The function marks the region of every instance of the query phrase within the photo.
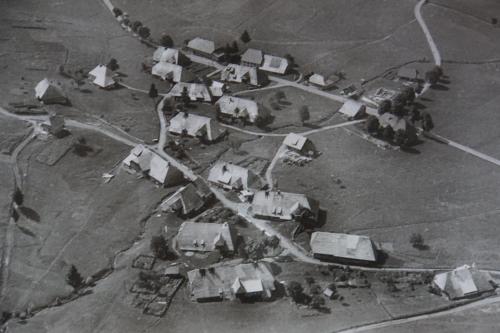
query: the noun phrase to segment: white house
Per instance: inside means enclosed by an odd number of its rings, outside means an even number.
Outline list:
[[[59,83],[55,81],[45,78],[39,82],[35,87],[35,96],[37,99],[45,104],[63,104],[67,103],[67,98],[61,88]]]
[[[158,47],[155,51],[153,55],[153,61],[158,62],[166,62],[178,65],[184,66],[189,64],[190,62],[189,58],[183,53],[180,50],[172,48]]]
[[[315,200],[301,194],[278,191],[256,191],[252,201],[251,209],[252,215],[259,218],[267,218],[281,220],[294,220],[305,219],[313,221],[317,221],[319,210],[319,203]]]
[[[241,118],[246,120],[252,123],[254,123],[258,117],[265,118],[269,116],[262,107],[260,110],[255,101],[234,96],[224,95],[216,103],[220,115],[233,118]]]
[[[217,122],[207,117],[192,114],[184,112],[180,112],[170,120],[170,124],[168,130],[171,133],[179,135],[186,135],[192,137],[196,137],[210,142],[215,141],[224,135],[225,130],[218,125]]]
[[[188,42],[187,47],[191,50],[196,54],[203,56],[210,56],[214,53],[215,49],[215,44],[213,41],[204,39],[199,37],[196,37]]]
[[[348,99],[343,105],[340,109],[339,112],[347,116],[348,118],[355,119],[360,117],[363,116],[366,110],[366,106],[361,103],[351,99]]]
[[[244,83],[249,84],[255,86],[262,86],[268,83],[268,79],[266,75],[259,70],[258,68],[254,67],[240,65],[234,64],[229,64],[221,71],[220,78],[223,81],[239,83]]]
[[[484,293],[493,291],[497,286],[494,280],[489,273],[478,270],[473,264],[472,266],[464,265],[451,271],[437,274],[434,276],[433,285],[443,293],[451,300],[462,299],[462,298],[473,297],[480,295]]]
[[[152,75],[158,76],[164,80],[169,80],[175,82],[189,82],[195,79],[195,76],[187,70],[182,67],[182,66],[167,62],[159,62],[152,67]]]
[[[174,85],[170,91],[170,94],[175,97],[181,97],[185,88],[191,101],[195,101],[210,102],[212,101],[212,97],[206,85],[201,83],[193,83],[179,82]]]
[[[257,177],[252,172],[245,168],[229,163],[223,161],[219,161],[209,170],[208,181],[209,181],[222,187],[229,190],[248,190],[251,185],[257,181]]]
[[[307,155],[311,156],[315,154],[316,150],[311,140],[301,135],[293,133],[289,133],[285,138],[283,142],[283,145],[292,151],[296,152],[300,154]]]
[[[278,74],[286,74],[287,70],[288,70],[289,66],[288,60],[285,58],[269,55],[265,54],[267,55],[264,55],[264,60],[262,66],[259,68],[262,70]]]
[[[96,85],[102,88],[110,88],[114,86],[116,82],[113,79],[111,75],[111,71],[104,65],[99,65],[89,72],[89,76],[90,75],[94,77],[93,82]]]
[[[217,223],[188,222],[184,222],[179,229],[176,239],[177,247],[182,251],[205,252],[210,252],[218,250],[234,252],[235,248],[235,243],[233,231],[227,222],[221,224]]]

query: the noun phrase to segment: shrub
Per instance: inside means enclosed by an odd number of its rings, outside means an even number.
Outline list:
[[[71,285],[73,288],[78,289],[82,287],[83,285],[84,280],[83,278],[74,265],[71,265],[71,267],[67,274],[66,279],[66,280],[70,286]]]
[[[166,239],[161,235],[157,235],[159,236],[153,236],[151,239],[150,246],[151,250],[156,258],[158,258],[164,260],[167,258],[168,254],[168,245]]]
[[[123,14],[122,10],[117,7],[114,7],[113,9],[113,13],[115,17],[118,17],[122,15]]]

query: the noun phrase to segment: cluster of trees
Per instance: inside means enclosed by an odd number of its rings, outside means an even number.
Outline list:
[[[66,279],[67,283],[77,290],[84,286],[84,279],[77,269],[74,265],[71,265],[70,269],[66,275]]]
[[[433,85],[435,85],[439,80],[442,77],[443,73],[442,69],[440,66],[436,66],[432,69],[430,70],[425,73],[425,81],[430,84]]]
[[[163,260],[169,259],[168,258],[169,251],[168,248],[168,243],[164,236],[160,235],[157,235],[152,237],[150,243],[150,248],[156,258]]]
[[[303,287],[300,283],[296,281],[292,281],[288,284],[287,289],[289,295],[295,303],[307,305],[312,308],[319,310],[324,308],[326,302],[325,301],[321,294],[322,291],[320,285],[316,284],[312,277],[307,277],[306,282],[309,286],[309,291],[310,295],[306,294]]]

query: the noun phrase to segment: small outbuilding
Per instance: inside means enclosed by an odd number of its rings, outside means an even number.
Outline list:
[[[61,84],[55,81],[45,78],[36,85],[35,90],[35,97],[40,101],[45,104],[67,104],[68,100],[61,87]]]
[[[373,243],[369,237],[365,236],[338,233],[320,232],[315,232],[311,234],[310,244],[311,250],[314,257],[321,260],[333,261],[350,264],[374,264],[377,260],[377,252]]]
[[[401,67],[398,71],[397,73],[397,77],[400,79],[408,81],[414,81],[412,82],[418,81],[418,70],[417,70],[414,68],[405,67]]]
[[[314,74],[310,76],[308,80],[309,84],[316,86],[322,89],[328,89],[334,86],[334,81],[330,79],[329,79],[322,75],[314,73]]]

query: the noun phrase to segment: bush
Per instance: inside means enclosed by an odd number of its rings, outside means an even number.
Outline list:
[[[379,121],[377,117],[372,115],[370,115],[367,119],[365,123],[365,127],[368,133],[373,134],[378,132],[379,128]]]
[[[297,303],[303,303],[305,298],[305,296],[303,292],[303,288],[301,284],[299,282],[295,281],[291,281],[288,285],[287,287],[288,293],[293,300]]]
[[[410,242],[414,248],[420,249],[424,247],[424,240],[422,235],[418,233],[413,233],[410,237]]]
[[[240,37],[240,39],[243,43],[247,43],[251,41],[251,39],[249,34],[246,29]]]
[[[81,288],[83,285],[84,280],[83,278],[74,265],[71,265],[71,267],[68,273],[67,272],[66,280],[70,286],[71,285],[73,288],[77,289]]]
[[[160,45],[168,48],[173,47],[174,43],[172,38],[167,34],[163,34],[160,39]]]
[[[301,120],[302,124],[303,124],[310,119],[310,115],[309,110],[307,106],[303,105],[303,107],[302,105],[298,111],[300,120]]]
[[[123,14],[122,10],[116,7],[113,8],[113,13],[115,17],[118,17],[122,15]]]
[[[150,30],[149,28],[145,26],[140,26],[142,27],[139,27],[137,32],[140,37],[144,39],[148,38],[150,35]]]
[[[115,58],[111,58],[106,67],[111,70],[114,71],[118,70],[119,68],[119,66],[117,60]]]
[[[164,260],[167,258],[168,254],[168,245],[166,239],[161,235],[157,235],[159,236],[153,236],[151,239],[150,246],[151,250],[156,258],[158,258]]]
[[[138,32],[139,28],[142,27],[142,22],[138,21],[134,21],[131,26],[132,31],[137,32]]]
[[[316,309],[321,309],[325,305],[325,301],[323,297],[319,295],[314,295],[311,300],[310,305],[311,308]]]

